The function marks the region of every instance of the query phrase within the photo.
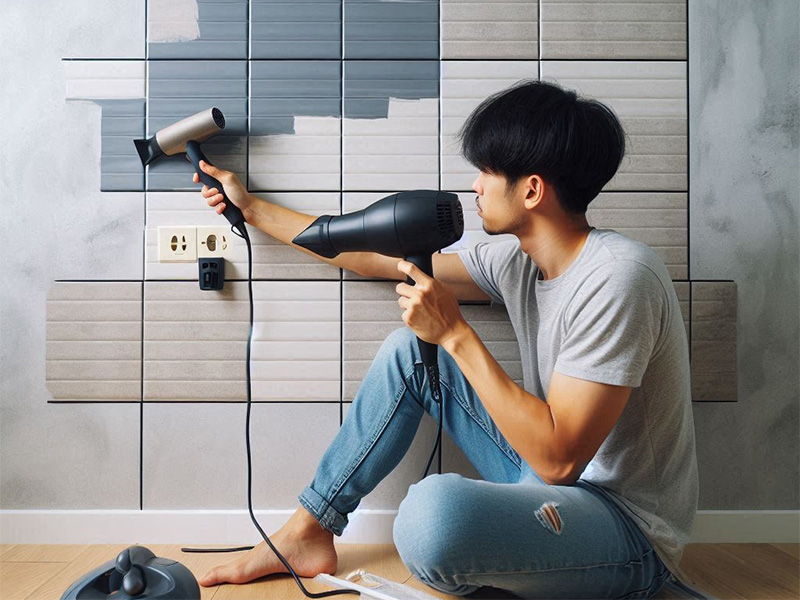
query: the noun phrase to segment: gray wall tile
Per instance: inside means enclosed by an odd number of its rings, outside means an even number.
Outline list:
[[[691,351],[692,393],[694,401],[736,401],[738,397],[737,356],[737,286],[735,282],[704,282],[692,281],[691,286]]]
[[[299,1],[251,0],[251,59],[338,59],[342,57],[341,40],[341,0],[305,0]]]
[[[344,0],[344,59],[439,59],[439,0],[417,0],[411,3],[400,0]]]
[[[686,27],[686,0],[659,0],[648,2],[637,0],[619,0],[611,3],[600,0],[541,0],[541,42],[543,59],[676,59],[687,59]]]
[[[138,282],[54,282],[47,295],[47,326],[46,377],[47,385],[55,401],[141,401],[141,342],[142,284]]]
[[[222,404],[168,403],[146,403],[143,409],[143,507],[147,510],[184,509],[247,509],[247,470],[245,437],[246,407]],[[312,481],[318,462],[339,429],[339,404],[292,404],[256,404],[251,407],[250,429],[253,475],[252,502],[256,508],[292,509],[300,506],[296,496]]]
[[[442,48],[442,59],[513,59],[526,60],[538,58],[538,3],[525,0],[509,0],[488,3],[481,0],[442,0],[441,8]]]
[[[245,182],[246,172],[248,101],[247,97],[248,69],[247,61],[162,60],[148,62],[148,135],[154,135],[159,130],[184,118],[214,106],[223,112],[226,122],[225,132],[203,143],[203,151],[214,164],[234,172]],[[198,189],[190,177],[194,170],[184,153],[170,157],[162,156],[148,167],[147,190],[161,190]]]
[[[95,100],[102,108],[101,142],[102,146],[101,173],[101,191],[144,191],[144,168],[132,140],[144,137],[145,123],[145,99],[141,99],[127,99]]]
[[[180,3],[170,0],[147,0],[148,56],[152,59],[248,59],[248,18],[249,8],[247,0],[196,0],[191,3],[184,2]]]

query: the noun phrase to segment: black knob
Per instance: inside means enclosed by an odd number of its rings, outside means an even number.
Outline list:
[[[118,573],[125,575],[130,570],[131,566],[130,554],[129,552],[130,548],[127,548],[121,552],[120,552],[116,559],[116,563],[115,568]]]
[[[122,585],[124,592],[130,596],[136,596],[142,593],[145,589],[147,584],[143,568],[135,564],[131,565],[130,569],[124,577]]]

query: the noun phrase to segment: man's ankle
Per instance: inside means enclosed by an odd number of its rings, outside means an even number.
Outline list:
[[[304,536],[310,536],[314,537],[321,536],[334,536],[331,532],[322,527],[315,517],[304,507],[301,505],[290,518],[287,524],[294,531]]]

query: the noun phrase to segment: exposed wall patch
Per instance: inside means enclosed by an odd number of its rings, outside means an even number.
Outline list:
[[[200,35],[198,4],[196,0],[148,0],[148,22],[147,37],[149,43],[168,43],[185,42],[198,39]]]

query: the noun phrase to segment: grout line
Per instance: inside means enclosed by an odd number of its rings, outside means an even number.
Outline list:
[[[139,417],[139,509],[143,511],[143,488],[144,472],[143,457],[144,453],[143,440],[144,417],[143,413],[144,401],[144,378],[145,358],[144,354],[145,306],[145,287],[147,263],[146,257],[147,247],[146,239],[147,227],[147,206],[148,194],[147,190],[149,167],[143,167],[144,197],[144,209],[142,238],[143,242],[142,257],[142,276],[140,347],[140,395],[139,402],[140,406]],[[149,117],[149,55],[147,9],[149,2],[145,0],[144,5],[144,24],[145,34],[144,38],[145,74],[145,108],[144,137],[147,137]]]
[[[340,144],[340,184],[338,192],[339,196],[339,215],[343,214],[343,173],[344,169],[343,162],[343,127],[345,115],[344,103],[345,97],[345,65],[344,61],[345,45],[344,20],[345,0],[341,0],[340,5],[340,132],[339,136]],[[342,426],[344,418],[344,294],[344,270],[339,268],[339,288],[340,346],[339,366],[340,370],[339,385],[339,425]]]
[[[538,55],[537,59],[538,67],[538,78],[540,82],[542,79],[542,5],[541,0],[538,0],[538,13],[537,17],[538,32],[538,41],[537,39]]]

